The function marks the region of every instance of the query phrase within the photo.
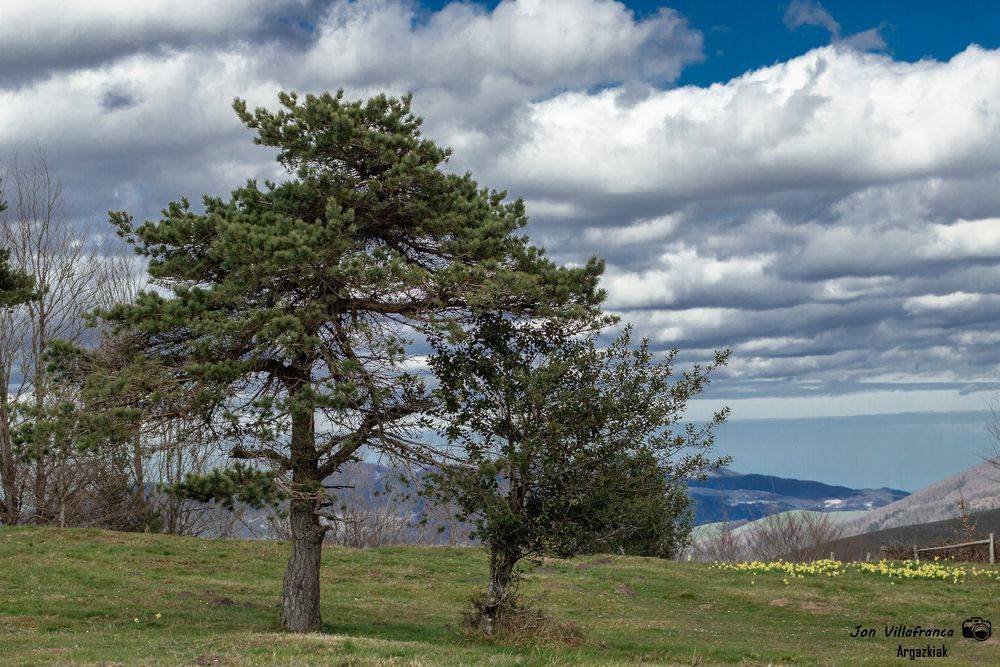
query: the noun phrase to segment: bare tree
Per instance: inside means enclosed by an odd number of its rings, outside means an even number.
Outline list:
[[[153,513],[163,513],[164,528],[175,533],[232,532],[236,517],[150,492],[155,483],[178,481],[184,474],[204,472],[209,450],[182,414],[165,424],[136,424],[129,438],[97,449],[81,447],[78,432],[64,424],[59,428],[39,428],[58,406],[74,405],[82,409],[78,399],[79,383],[55,383],[49,373],[51,347],[56,339],[92,351],[104,360],[121,353],[121,341],[109,338],[106,331],[88,327],[83,315],[95,309],[133,302],[144,285],[147,276],[144,263],[117,238],[88,233],[85,226],[70,219],[60,184],[40,150],[27,160],[14,157],[9,166],[5,193],[0,189],[0,198],[9,201],[9,209],[0,219],[0,242],[10,253],[10,265],[33,278],[38,298],[16,308],[0,309],[0,520],[7,524],[19,523],[27,507],[32,521],[64,525],[105,525],[109,527],[149,529]]]
[[[203,475],[222,457],[221,451],[211,440],[208,433],[199,422],[182,416],[172,420],[153,424],[151,430],[140,439],[144,443],[143,451],[148,453],[156,483],[169,487],[180,482],[188,475]],[[212,503],[202,503],[182,498],[167,492],[155,492],[153,496],[153,512],[162,519],[162,530],[168,534],[197,536],[232,537],[236,535],[245,519],[245,507],[237,506],[230,510]],[[251,534],[258,534],[249,526],[244,526]]]
[[[746,531],[746,540],[749,557],[764,560],[784,559],[794,561],[807,561],[819,559],[826,555],[826,549],[841,536],[841,528],[829,513],[815,512],[784,512],[770,515],[751,524]]]
[[[743,559],[746,552],[746,543],[736,531],[737,525],[726,519],[718,525],[718,529],[706,536],[693,542],[690,548],[690,553],[693,559],[704,561],[735,562]]]
[[[6,355],[16,365],[21,385],[13,401],[20,405],[22,396],[37,416],[46,406],[49,390],[44,352],[52,339],[78,340],[84,332],[80,316],[93,305],[96,286],[94,279],[98,273],[94,256],[86,251],[86,238],[69,218],[60,183],[51,172],[43,154],[37,151],[28,162],[15,156],[10,165],[9,191],[10,214],[0,227],[0,237],[11,254],[11,263],[34,279],[37,296],[18,313],[22,321],[11,330],[12,336],[5,339]],[[43,438],[34,438],[28,443],[34,470],[31,488],[32,509],[35,521],[53,521],[56,508],[49,506],[49,475],[55,471],[58,484],[65,484],[66,470],[56,470],[69,464],[64,448]]]
[[[326,540],[339,545],[357,548],[364,548],[412,543],[420,518],[417,498],[413,491],[417,483],[415,470],[409,466],[398,464],[390,469],[357,461],[344,466],[324,481],[333,496]]]
[[[22,306],[29,297],[17,298],[12,295],[4,294],[0,304],[0,522],[13,525],[19,521],[24,489],[23,463],[16,457],[13,446],[12,421],[13,402],[10,390],[14,378],[15,360],[20,347],[15,343],[21,339],[23,320],[15,315],[16,307]],[[7,280],[13,280],[18,274],[15,269],[13,275],[9,266],[9,249],[2,247],[0,258]],[[0,181],[0,214],[5,213],[7,208],[3,178]]]
[[[24,462],[19,459],[13,443],[13,411],[20,392],[18,388],[12,389],[17,368],[15,361],[19,350],[18,342],[23,334],[23,320],[9,309],[4,308],[0,310],[0,489],[2,489],[2,515],[0,521],[8,525],[15,524],[20,521],[26,475],[27,471]]]
[[[418,524],[413,539],[414,544],[445,544],[449,546],[466,546],[478,543],[472,536],[474,525],[459,518],[459,508],[454,499],[448,498],[428,503],[424,508],[424,521]]]
[[[98,306],[131,301],[138,290],[142,272],[133,255],[124,253],[124,243],[115,238],[111,242],[87,233],[86,226],[70,218],[60,184],[40,150],[26,160],[16,156],[9,163],[6,195],[10,207],[0,220],[0,243],[9,251],[11,265],[33,278],[37,298],[18,308],[0,310],[0,480],[4,498],[2,521],[15,524],[22,519],[22,507],[30,507],[32,521],[66,525],[74,511],[71,507],[87,489],[94,490],[97,480],[87,480],[87,474],[97,475],[104,486],[118,476],[110,462],[83,461],[89,455],[78,450],[70,435],[33,427],[53,405],[73,400],[71,387],[54,385],[49,376],[47,353],[56,339],[92,347],[98,344],[101,332],[87,328],[82,315]],[[142,456],[132,456],[133,472],[143,488]]]

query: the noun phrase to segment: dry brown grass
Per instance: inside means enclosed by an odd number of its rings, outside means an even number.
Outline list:
[[[554,643],[577,647],[584,643],[584,635],[578,624],[572,621],[564,621],[544,613],[541,604],[542,598],[528,598],[517,592],[517,582],[513,582],[508,594],[497,609],[495,618],[490,618],[486,613],[486,595],[483,591],[472,597],[469,608],[463,613],[461,627],[469,639],[485,639],[505,643],[523,644],[542,643]]]

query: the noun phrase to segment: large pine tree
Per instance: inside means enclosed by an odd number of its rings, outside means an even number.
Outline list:
[[[322,481],[365,448],[416,457],[429,456],[412,436],[413,421],[427,406],[423,383],[405,365],[408,339],[426,329],[459,331],[458,323],[485,311],[585,321],[593,319],[603,296],[597,285],[603,266],[597,259],[580,268],[559,268],[517,231],[527,223],[522,201],[505,202],[505,193],[481,189],[470,175],[457,175],[441,170],[450,153],[422,137],[408,97],[349,102],[340,93],[315,96],[279,95],[282,110],[249,109],[241,99],[233,104],[241,120],[258,134],[254,142],[275,149],[290,178],[278,184],[249,182],[225,199],[205,196],[203,213],[193,210],[185,199],[168,205],[160,220],[136,225],[125,211],[110,214],[121,233],[147,259],[154,290],[143,292],[137,301],[101,313],[114,332],[127,332],[146,361],[170,370],[171,380],[158,386],[182,388],[191,409],[215,427],[233,459],[269,464],[274,483],[290,498],[292,553],[285,576],[281,625],[298,632],[321,626],[319,598],[320,552],[326,526],[322,518],[330,500]],[[265,486],[245,465],[187,485],[189,493],[209,497],[235,493],[249,500]],[[114,387],[122,391],[141,383],[133,366]]]

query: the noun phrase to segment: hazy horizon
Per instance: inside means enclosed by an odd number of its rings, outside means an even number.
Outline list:
[[[734,457],[728,468],[741,473],[755,473],[818,481],[829,484],[859,488],[887,487],[912,492],[981,463],[994,446],[1000,447],[986,429],[992,413],[986,410],[961,412],[923,412],[826,417],[732,419],[718,430],[715,452]],[[876,448],[871,445],[872,439],[880,443]]]

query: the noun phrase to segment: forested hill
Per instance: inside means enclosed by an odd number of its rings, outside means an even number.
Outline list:
[[[887,488],[871,489],[858,489],[821,483],[816,481],[785,478],[760,474],[742,474],[724,469],[702,481],[692,480],[687,484],[694,503],[696,524],[728,520],[733,521],[757,519],[769,514],[796,509],[828,511],[869,510],[887,505],[909,495],[905,491]]]
[[[713,476],[703,481],[694,480],[689,483],[689,487],[707,488],[729,490],[746,490],[765,491],[782,495],[814,498],[851,497],[864,494],[864,490],[856,489],[840,486],[832,486],[816,481],[785,478],[759,474],[733,474]]]

